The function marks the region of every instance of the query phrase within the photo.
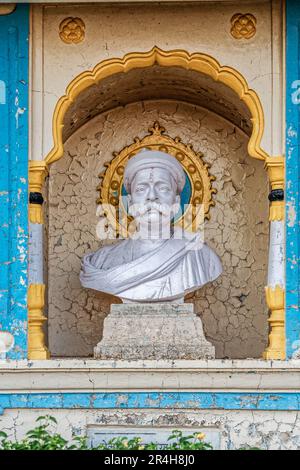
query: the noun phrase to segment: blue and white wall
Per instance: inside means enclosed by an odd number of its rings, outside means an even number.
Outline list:
[[[23,4],[17,6],[16,10],[7,15],[0,15],[0,152],[0,332],[10,332],[14,338],[14,346],[7,354],[7,358],[21,359],[27,357],[27,287],[28,211],[28,74],[29,66],[28,61],[29,39],[29,5]]]
[[[300,257],[300,240],[299,209],[300,204],[299,193],[300,171],[300,80],[300,3],[296,0],[287,0],[286,23],[286,327],[287,349],[287,357],[291,357],[298,349],[300,352],[300,298],[299,294],[300,276],[300,269],[299,265]]]

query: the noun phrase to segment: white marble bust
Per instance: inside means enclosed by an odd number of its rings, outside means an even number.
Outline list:
[[[180,239],[172,228],[171,222],[179,207],[181,193],[185,184],[185,174],[181,165],[174,156],[158,151],[144,150],[130,159],[126,166],[124,174],[124,184],[128,194],[129,213],[134,217],[137,229],[134,236],[84,256],[80,276],[82,286],[118,296],[125,302],[183,302],[184,295],[197,289],[216,278],[223,272],[220,260],[213,250],[203,243],[199,234],[181,233]]]

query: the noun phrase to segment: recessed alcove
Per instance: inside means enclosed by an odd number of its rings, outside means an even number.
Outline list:
[[[251,117],[248,108],[232,89],[220,82],[215,80],[209,76],[195,71],[173,66],[167,67],[155,65],[151,67],[134,69],[125,73],[121,72],[107,77],[83,90],[68,109],[64,117],[63,141],[67,140],[76,130],[96,115],[127,104],[147,100],[172,100],[181,101],[203,107],[222,116],[250,136],[252,131]]]
[[[264,291],[267,273],[268,221],[268,180],[262,162],[249,157],[247,149],[252,126],[248,108],[230,88],[201,73],[177,67],[152,66],[112,75],[85,89],[69,107],[64,118],[64,157],[51,165],[46,197],[47,229],[46,243],[48,292],[47,299],[49,348],[52,357],[76,357],[92,356],[93,348],[101,338],[104,318],[108,314],[110,305],[120,300],[104,294],[82,288],[79,281],[80,261],[84,254],[112,241],[99,241],[95,230],[98,219],[96,215],[99,179],[99,174],[105,169],[104,164],[113,158],[113,153],[132,143],[135,137],[143,138],[156,120],[172,138],[179,136],[185,144],[192,144],[195,151],[203,153],[203,159],[210,164],[210,174],[216,178],[212,186],[218,191],[214,196],[215,206],[210,209],[210,217],[205,226],[205,241],[220,255],[225,271],[219,279],[187,297],[185,301],[194,303],[196,312],[201,316],[207,339],[215,345],[217,358],[237,358],[260,357],[267,344],[268,327]]]

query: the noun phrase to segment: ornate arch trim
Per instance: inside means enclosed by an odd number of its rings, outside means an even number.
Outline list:
[[[115,58],[102,61],[90,71],[85,71],[73,79],[66,89],[66,94],[59,99],[55,108],[53,118],[53,147],[45,158],[45,163],[50,164],[59,159],[63,156],[63,149],[64,145],[62,135],[64,118],[68,109],[82,91],[108,77],[118,73],[125,73],[133,69],[150,67],[154,65],[159,65],[165,67],[173,67],[175,66],[201,73],[210,77],[214,80],[224,84],[231,88],[246,105],[250,112],[253,129],[248,144],[248,152],[251,157],[262,160],[267,160],[268,155],[261,147],[261,141],[264,130],[264,116],[262,106],[259,98],[255,91],[249,88],[245,79],[238,71],[231,67],[227,66],[221,66],[216,59],[208,55],[200,53],[196,53],[190,54],[183,50],[164,51],[155,46],[150,52],[135,52],[127,54],[121,59]]]

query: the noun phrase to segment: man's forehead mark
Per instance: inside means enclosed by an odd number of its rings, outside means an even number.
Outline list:
[[[158,167],[150,167],[138,170],[134,177],[134,178],[138,177],[147,178],[147,179],[157,177],[161,177],[166,178],[172,177],[172,175],[167,169]]]
[[[150,169],[149,181],[152,183],[153,183],[153,168]]]
[[[170,178],[172,182],[173,181],[173,177],[172,176],[167,170],[159,168],[151,167],[151,168],[139,170],[134,177],[132,183],[137,184],[153,183],[155,180],[155,176],[158,172],[157,177],[158,177],[156,182],[162,182],[166,183],[170,182]]]

